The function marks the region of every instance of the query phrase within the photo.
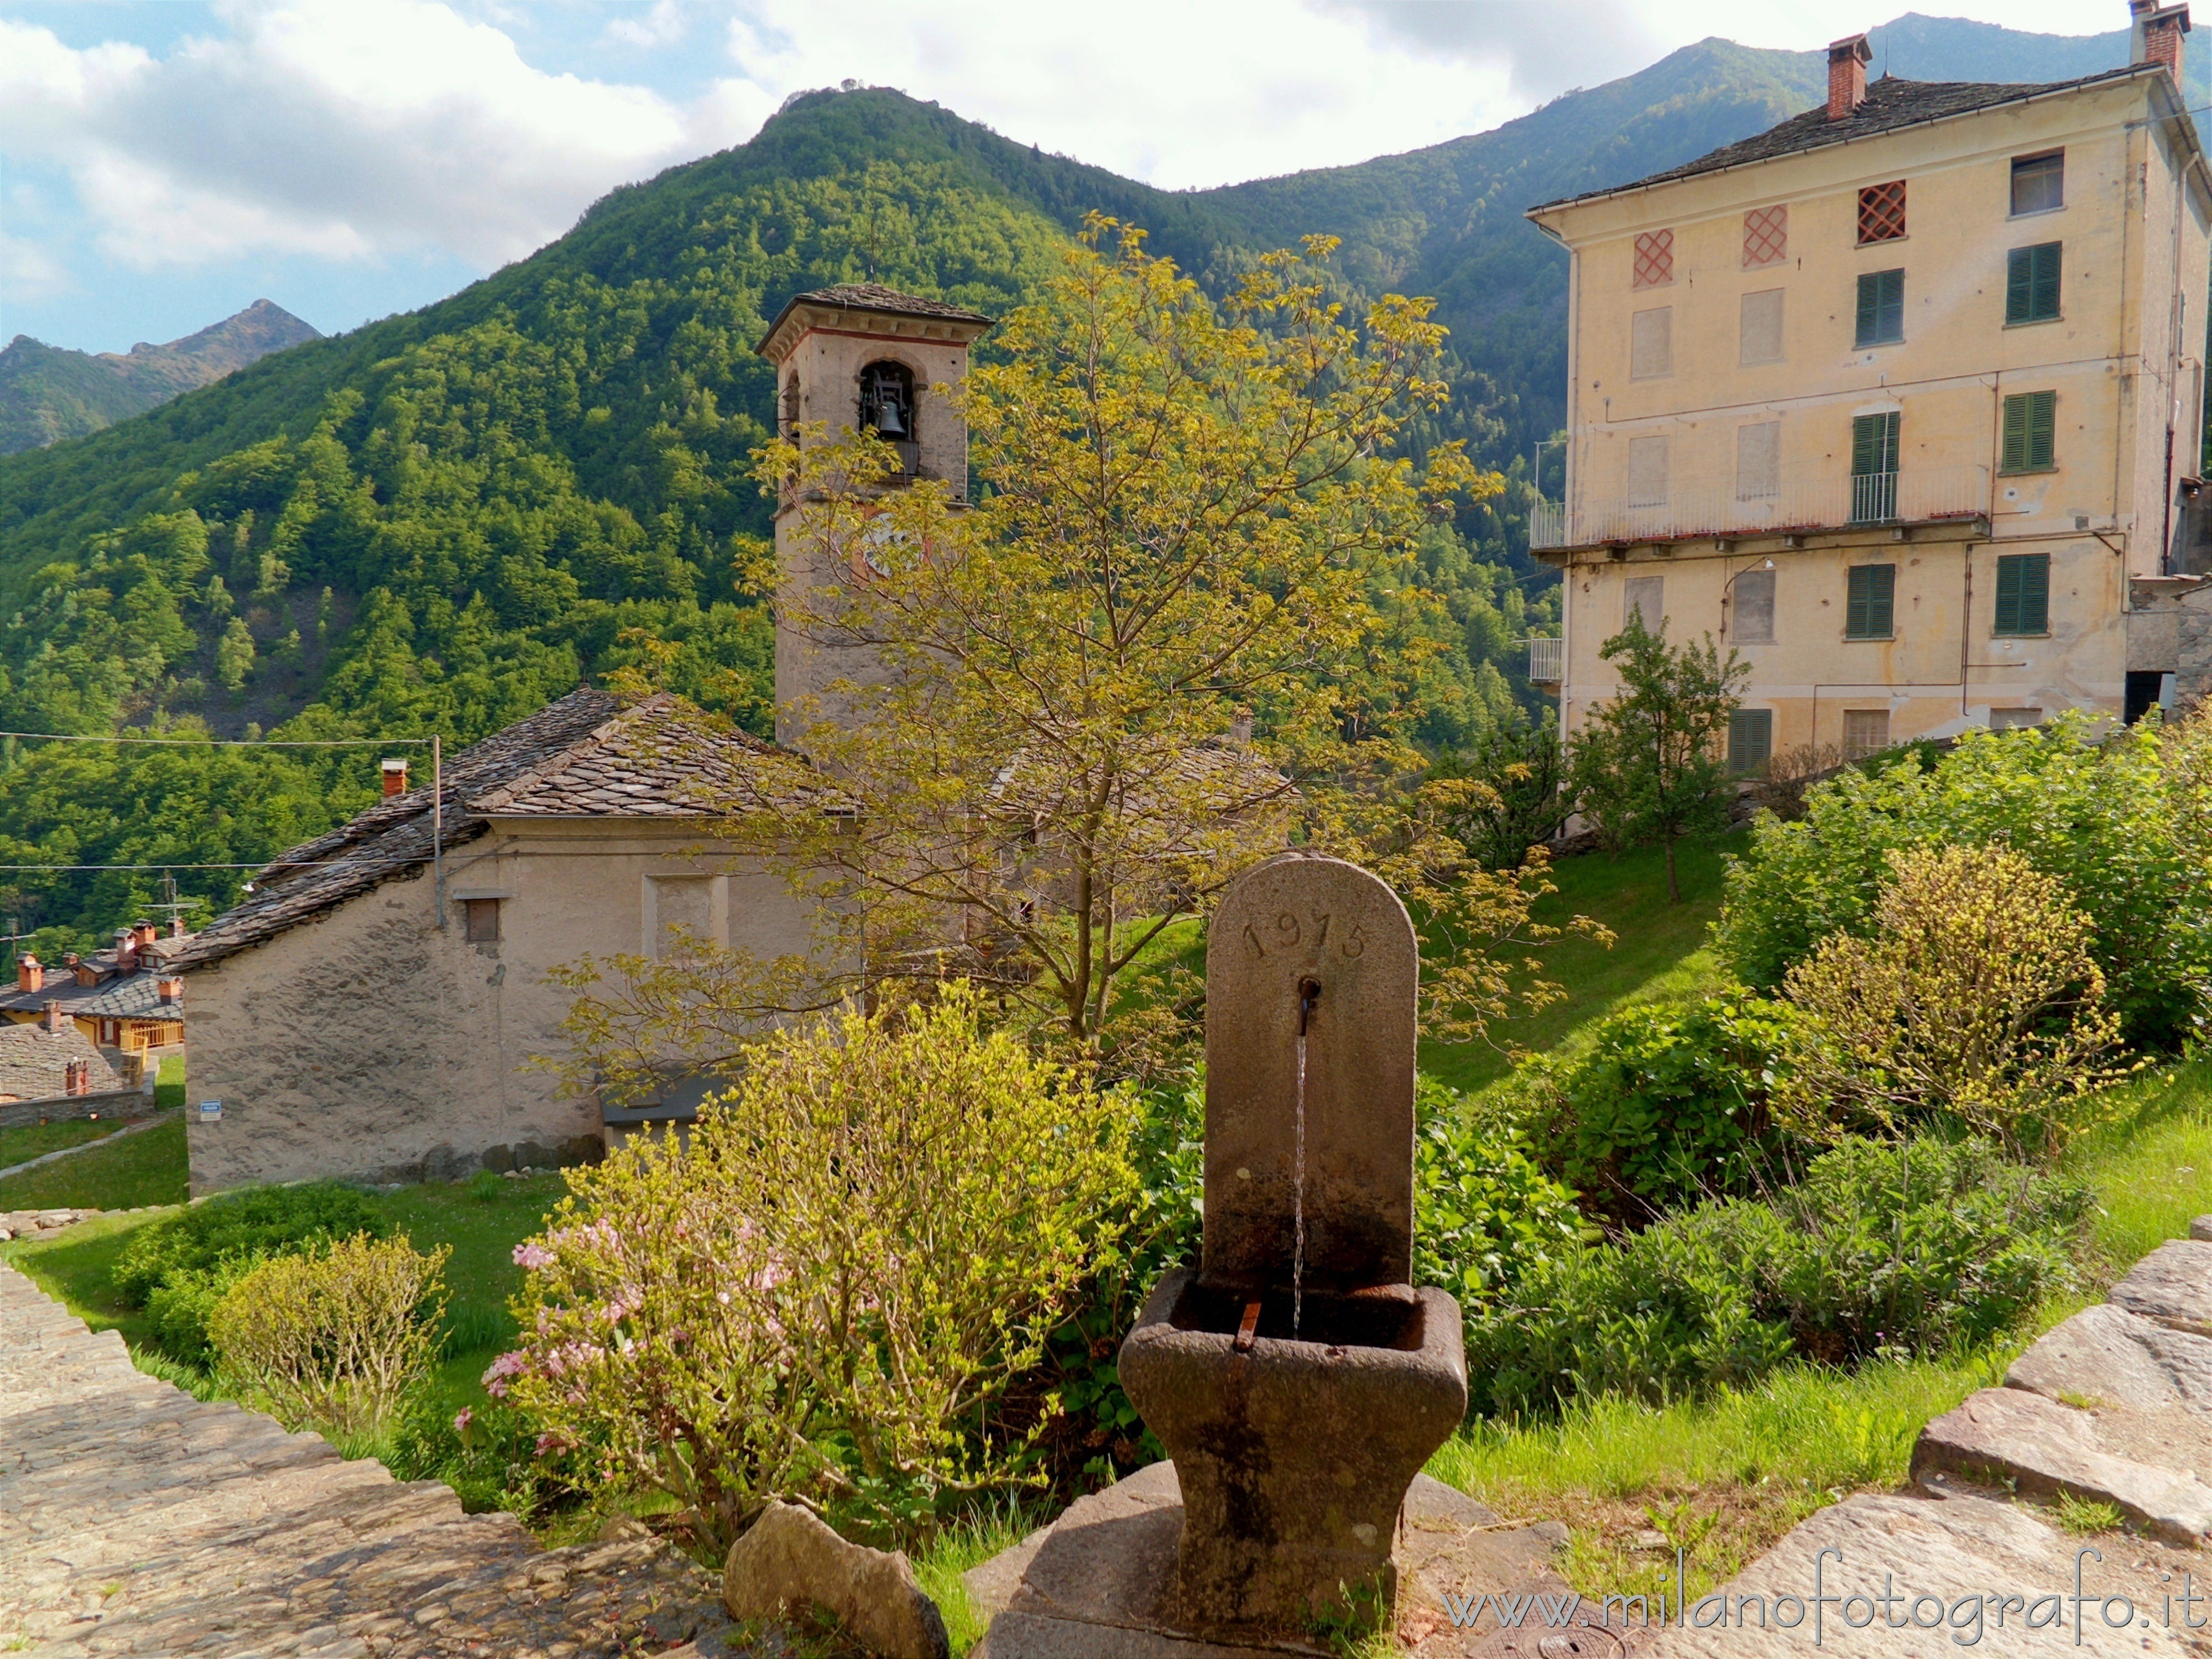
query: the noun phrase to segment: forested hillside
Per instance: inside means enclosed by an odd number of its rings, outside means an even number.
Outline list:
[[[797,96],[750,143],[609,195],[562,240],[437,305],[291,349],[92,437],[0,460],[0,727],[30,732],[157,727],[228,735],[444,734],[463,744],[638,654],[622,635],[638,628],[678,646],[667,684],[764,728],[770,654],[768,618],[736,582],[769,520],[745,465],[770,420],[771,372],[750,349],[792,292],[864,276],[996,313],[1029,295],[1089,210],[1147,226],[1155,246],[1218,287],[1257,252],[1317,230],[1340,236],[1346,293],[1431,292],[1452,331],[1455,407],[1420,437],[1460,436],[1513,479],[1506,496],[1437,532],[1424,557],[1448,649],[1425,736],[1448,744],[1514,702],[1515,638],[1551,615],[1557,599],[1522,553],[1528,445],[1557,426],[1564,376],[1564,258],[1519,216],[1527,204],[1674,163],[1764,127],[1818,98],[1821,59],[1705,41],[1608,87],[1571,94],[1498,131],[1400,157],[1203,192],[1167,193],[1027,146],[884,88]],[[374,788],[374,750],[262,753],[9,743],[0,763],[0,863],[247,863],[357,807]],[[0,910],[65,930],[111,928],[155,884],[143,874],[81,872],[0,884]],[[2038,63],[2083,43],[1994,32],[2014,74],[2079,73]],[[1929,75],[1978,72],[1934,61],[1964,26],[1908,19]],[[227,904],[242,872],[180,872],[185,890]]]

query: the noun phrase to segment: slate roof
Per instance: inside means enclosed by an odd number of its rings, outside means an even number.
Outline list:
[[[989,325],[994,319],[942,301],[911,295],[872,283],[836,285],[797,295],[786,303],[776,321],[794,307],[802,304],[852,309],[869,309],[896,314],[914,315]]]
[[[1626,183],[1542,204],[1527,210],[1530,215],[1574,203],[1606,198],[1698,175],[1861,139],[1975,111],[2154,72],[2160,65],[2139,64],[2076,78],[2045,83],[1923,82],[1887,76],[1869,84],[1866,99],[1848,118],[1830,121],[1824,103],[1752,137],[1714,150],[1687,163]]]
[[[448,850],[485,834],[494,816],[698,817],[759,797],[745,793],[744,761],[776,751],[670,694],[661,693],[626,708],[607,691],[584,687],[443,763],[444,847]],[[204,929],[161,951],[164,964],[173,971],[204,965],[265,940],[433,860],[434,789],[426,784],[381,802],[325,836],[287,851],[254,877],[252,895]]]
[[[94,1045],[70,1024],[57,1033],[40,1024],[11,1024],[0,1028],[0,1095],[20,1100],[35,1100],[66,1095],[65,1068],[70,1060],[83,1060],[90,1064],[88,1092],[100,1093],[121,1089],[121,1079]]]
[[[39,1012],[50,1002],[58,1003],[66,1014],[91,1018],[178,1020],[185,1018],[181,1005],[161,1003],[157,982],[169,972],[166,965],[159,970],[149,969],[123,976],[107,975],[91,987],[80,985],[68,967],[49,967],[41,990],[21,991],[10,985],[0,997],[0,1009]]]

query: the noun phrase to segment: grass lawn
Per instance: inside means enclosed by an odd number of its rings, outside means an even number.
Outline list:
[[[88,1150],[78,1156],[10,1176],[0,1175],[0,1211],[55,1207],[93,1207],[113,1209],[181,1203],[189,1195],[184,1121],[180,1114],[160,1127]]]
[[[115,1132],[121,1125],[118,1120],[96,1121],[76,1120],[0,1128],[0,1170],[57,1151],[96,1140]]]
[[[1552,867],[1557,891],[1534,906],[1534,921],[1558,927],[1580,914],[1602,923],[1618,936],[1611,949],[1580,938],[1562,939],[1544,949],[1542,977],[1563,987],[1566,996],[1532,1016],[1501,1023],[1492,1035],[1497,1046],[1421,1043],[1420,1068],[1455,1088],[1474,1091],[1509,1073],[1511,1048],[1542,1053],[1571,1042],[1575,1029],[1628,1003],[1692,996],[1717,981],[1718,972],[1705,946],[1709,925],[1718,916],[1724,854],[1742,846],[1741,834],[1717,842],[1678,847],[1676,861],[1684,899],[1677,905],[1667,897],[1664,854],[1658,848],[1637,849],[1619,857],[1596,852],[1561,860]]]

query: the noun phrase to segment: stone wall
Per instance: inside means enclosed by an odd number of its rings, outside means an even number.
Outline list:
[[[14,1127],[40,1123],[140,1115],[151,1109],[153,1102],[142,1090],[137,1088],[72,1097],[54,1097],[0,1104],[0,1127]]]

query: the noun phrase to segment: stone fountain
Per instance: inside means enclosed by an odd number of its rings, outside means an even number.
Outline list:
[[[1382,880],[1340,860],[1291,855],[1261,865],[1231,888],[1209,929],[1204,1237],[1200,1267],[1170,1273],[1149,1299],[1119,1357],[1122,1386],[1175,1462],[1184,1510],[1176,1577],[1177,1602],[1187,1626],[1197,1632],[1296,1629],[1389,1608],[1397,1583],[1392,1553],[1400,1510],[1414,1475],[1463,1419],[1468,1395],[1460,1310],[1447,1293],[1411,1286],[1418,942],[1403,904]]]
[[[1432,1631],[1455,1645],[1440,1591],[1558,1584],[1549,1557],[1564,1528],[1504,1527],[1483,1506],[1419,1473],[1462,1419],[1468,1396],[1460,1309],[1444,1291],[1411,1285],[1418,944],[1405,908],[1387,885],[1368,872],[1334,859],[1291,854],[1261,864],[1231,885],[1208,930],[1204,1239],[1199,1267],[1167,1274],[1150,1297],[1119,1356],[1122,1385],[1172,1458],[1077,1503],[1056,1523],[968,1576],[971,1599],[997,1613],[977,1658],[1186,1658],[1260,1648],[1313,1652],[1326,1648],[1320,1634],[1400,1614],[1399,1632]],[[1404,1606],[1403,1581],[1417,1585],[1416,1608]]]

